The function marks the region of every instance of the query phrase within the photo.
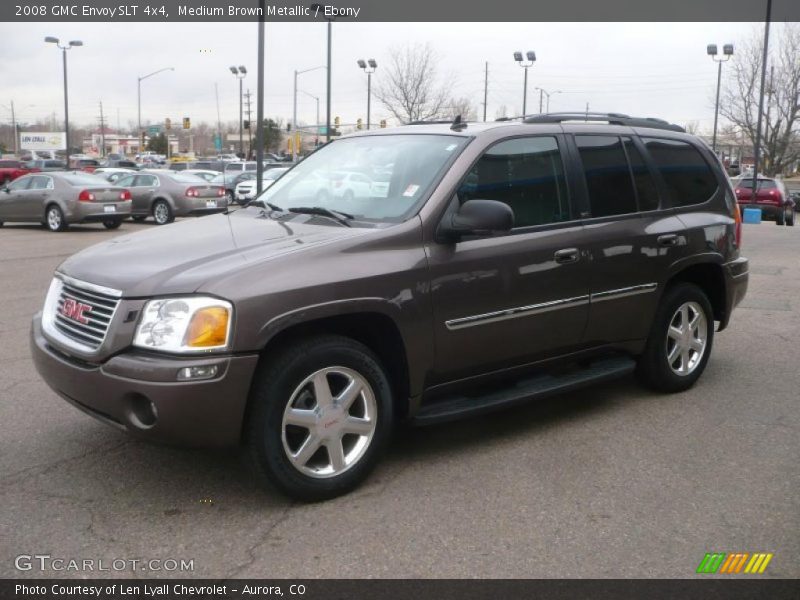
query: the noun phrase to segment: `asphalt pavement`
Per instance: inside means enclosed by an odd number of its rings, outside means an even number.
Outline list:
[[[256,485],[237,453],[181,449],[139,442],[88,417],[58,398],[36,375],[27,346],[30,318],[41,306],[53,269],[70,254],[101,240],[155,225],[126,223],[115,233],[96,225],[74,226],[67,233],[52,234],[38,227],[5,225],[0,235],[0,577],[174,576],[223,577],[510,577],[693,577],[706,552],[770,552],[775,555],[763,577],[800,577],[800,227],[778,227],[773,223],[744,226],[744,254],[751,259],[750,289],[727,330],[717,335],[708,368],[696,387],[679,395],[661,395],[643,390],[631,378],[540,401],[499,414],[431,428],[398,430],[387,456],[362,488],[347,496],[320,504],[297,504]],[[109,571],[17,570],[16,556],[45,554],[55,558],[102,561]],[[193,571],[167,571],[171,562],[114,570],[113,560],[193,560]]]

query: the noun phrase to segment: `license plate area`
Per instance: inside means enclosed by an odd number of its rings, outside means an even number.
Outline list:
[[[107,213],[115,213],[116,211],[116,206],[112,204],[113,205],[104,205],[104,212]]]
[[[216,200],[207,200],[206,203],[206,207],[209,208],[215,208],[217,207],[217,203]]]

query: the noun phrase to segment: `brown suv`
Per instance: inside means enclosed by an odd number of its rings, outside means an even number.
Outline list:
[[[715,329],[723,330],[747,288],[749,262],[739,255],[741,228],[733,190],[717,158],[700,140],[663,121],[612,115],[557,114],[498,123],[417,124],[338,138],[293,167],[247,208],[116,238],[73,255],[57,269],[41,313],[32,320],[32,349],[38,371],[56,392],[89,415],[143,438],[209,446],[244,444],[258,471],[285,493],[308,500],[332,497],[355,487],[375,464],[397,419],[427,424],[480,413],[634,372],[649,386],[668,393],[687,389],[699,378],[709,358]]]

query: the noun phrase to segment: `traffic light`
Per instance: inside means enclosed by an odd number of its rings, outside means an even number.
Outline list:
[[[250,128],[250,121],[248,120],[243,120],[243,129],[245,129],[249,130]]]
[[[386,119],[382,119],[380,122],[380,128],[385,128],[387,127],[387,123]]]
[[[170,130],[171,128],[171,120],[170,118],[166,118],[165,121],[165,128],[166,130]]]
[[[291,123],[287,123],[286,130],[288,132],[292,131],[291,130]]]
[[[183,129],[190,129],[191,127],[191,122],[189,117],[184,117],[183,120]]]
[[[334,120],[334,125],[337,130],[340,126],[340,117],[338,116],[336,116]]]
[[[363,127],[361,118],[358,118],[357,121],[356,128],[360,131]]]

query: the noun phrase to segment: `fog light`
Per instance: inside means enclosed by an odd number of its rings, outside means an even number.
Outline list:
[[[218,372],[218,365],[205,365],[203,366],[196,366],[183,368],[178,371],[177,379],[180,381],[209,379],[215,377]]]

